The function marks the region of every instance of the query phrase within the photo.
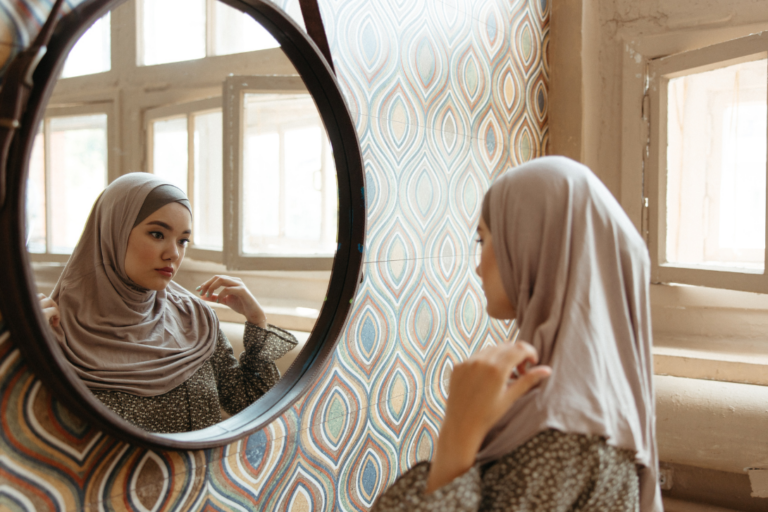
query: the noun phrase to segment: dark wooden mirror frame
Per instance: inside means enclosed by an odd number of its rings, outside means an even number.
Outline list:
[[[354,124],[330,65],[316,45],[282,10],[265,0],[219,0],[255,18],[277,41],[305,83],[316,104],[332,145],[337,174],[339,199],[338,247],[333,264],[327,297],[305,347],[280,381],[259,400],[238,414],[204,430],[175,434],[153,434],[133,425],[107,409],[93,396],[71,368],[47,325],[36,297],[36,287],[26,248],[25,223],[25,199],[27,175],[34,137],[69,51],[82,34],[99,18],[126,0],[85,0],[59,20],[47,52],[33,73],[34,84],[27,107],[10,149],[6,181],[6,199],[0,210],[0,310],[16,345],[33,371],[54,395],[83,420],[124,441],[150,449],[193,450],[223,446],[265,427],[308,391],[329,361],[349,315],[361,275],[365,229],[364,174],[360,147]]]

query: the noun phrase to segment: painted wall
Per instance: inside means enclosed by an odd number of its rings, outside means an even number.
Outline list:
[[[483,345],[499,341],[511,327],[488,320],[474,267],[473,234],[482,196],[491,179],[510,167],[542,154],[547,140],[549,0],[320,0],[338,75],[356,122],[365,162],[368,226],[364,282],[333,360],[309,395],[263,431],[224,448],[201,452],[157,453],[135,448],[110,438],[73,417],[38,383],[14,347],[18,341],[0,325],[0,509],[75,510],[204,510],[368,510],[377,494],[415,461],[430,457],[444,409],[445,380],[452,365]],[[44,11],[49,2],[29,0],[13,3],[19,14],[9,17],[9,2],[0,3],[4,39],[16,26],[34,30],[38,19],[29,13]]]

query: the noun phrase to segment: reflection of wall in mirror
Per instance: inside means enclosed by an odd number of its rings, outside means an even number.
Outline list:
[[[59,509],[77,509],[103,498],[149,509],[164,500],[175,510],[193,510],[208,504],[222,509],[367,510],[382,489],[418,458],[429,458],[443,411],[445,391],[441,381],[449,366],[489,339],[501,340],[507,328],[486,318],[483,299],[468,253],[481,196],[492,176],[515,164],[541,154],[547,126],[546,101],[548,74],[543,53],[549,26],[550,1],[530,0],[510,5],[493,1],[461,2],[361,2],[320,2],[339,79],[357,125],[365,162],[368,215],[365,278],[334,358],[311,393],[267,428],[223,450],[211,450],[211,460],[193,454],[152,453],[124,448],[62,414],[38,415],[35,422],[11,410],[4,418],[4,429],[25,429],[28,437],[0,438],[12,474],[25,484],[17,487],[23,496],[61,496]],[[35,379],[3,351],[1,382],[28,404],[32,415],[50,402],[46,391],[23,395]],[[86,480],[69,478],[74,460]],[[524,90],[543,97],[541,111],[538,99],[521,96]],[[148,480],[164,484],[128,490]],[[171,475],[200,475],[190,480],[161,476]],[[64,439],[61,432],[78,432]],[[298,1],[283,2],[295,9]]]

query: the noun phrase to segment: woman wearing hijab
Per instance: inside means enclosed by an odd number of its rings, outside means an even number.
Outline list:
[[[658,485],[649,306],[649,260],[644,242],[613,196],[586,167],[563,157],[542,157],[502,174],[485,195],[478,233],[482,246],[479,272],[490,317],[516,320],[520,342],[506,343],[479,352],[454,368],[445,415],[432,462],[420,462],[402,476],[378,499],[373,509],[378,512],[399,510],[456,512],[498,510],[556,511],[662,511]]]
[[[171,280],[182,262],[191,233],[191,204],[181,190],[147,173],[133,173],[120,177],[107,187],[95,203],[81,237],[49,299],[41,295],[41,304],[72,367],[99,400],[123,418],[149,431],[166,433],[199,430],[221,421],[221,408],[233,415],[254,402],[275,384],[281,375],[273,362],[298,344],[292,334],[267,324],[264,311],[240,280],[217,275],[198,287],[199,298]],[[229,342],[221,330],[216,315],[204,301],[223,303],[246,317],[243,353],[237,361]]]

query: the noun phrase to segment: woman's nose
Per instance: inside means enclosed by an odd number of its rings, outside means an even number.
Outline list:
[[[163,255],[164,259],[169,261],[173,261],[177,260],[179,256],[179,251],[177,245],[173,244],[165,250]]]

